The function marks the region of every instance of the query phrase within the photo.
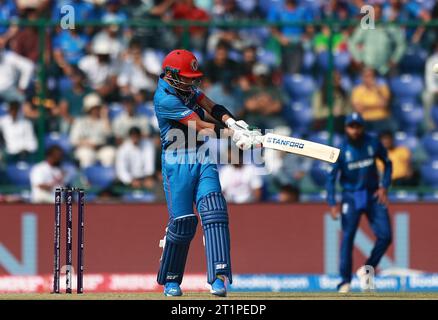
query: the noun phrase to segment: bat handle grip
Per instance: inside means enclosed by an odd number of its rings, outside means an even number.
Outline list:
[[[265,137],[264,135],[258,135],[260,136],[256,136],[254,137],[255,141],[259,144],[257,146],[261,147],[263,144]]]

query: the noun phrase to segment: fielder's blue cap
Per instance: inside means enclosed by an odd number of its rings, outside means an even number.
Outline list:
[[[348,115],[345,120],[345,125],[347,126],[353,124],[351,123],[356,123],[360,125],[364,125],[364,120],[360,114],[356,112],[355,112]]]

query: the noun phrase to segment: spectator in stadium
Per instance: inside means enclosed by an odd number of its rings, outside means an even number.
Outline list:
[[[278,190],[282,186],[293,186],[298,190],[300,190],[303,179],[310,170],[312,162],[309,158],[301,157],[285,152],[280,152],[270,149],[264,150],[265,167],[270,174],[267,179],[271,187]],[[292,136],[291,128],[284,126],[286,127],[278,127],[273,133],[286,136]]]
[[[112,126],[114,135],[116,139],[116,144],[122,144],[123,140],[127,138],[131,128],[136,127],[141,128],[141,133],[143,137],[149,136],[151,132],[151,126],[149,122],[148,118],[142,115],[137,115],[136,110],[137,106],[133,97],[131,96],[125,96],[121,98],[124,107],[124,111],[113,120]]]
[[[161,63],[155,52],[152,50],[147,50],[143,52],[141,45],[138,41],[132,41],[129,48],[128,54],[123,63],[117,80],[118,84],[121,88],[121,92],[126,95],[135,94],[142,90],[146,91],[147,98],[151,99],[155,90],[158,77],[161,71]]]
[[[277,87],[273,84],[271,71],[268,66],[260,63],[259,63],[254,66],[255,84],[250,90],[244,93],[244,120],[262,129],[271,129],[279,126],[283,126],[287,124],[283,118],[282,114],[283,106],[287,103],[287,99],[284,93]]]
[[[155,171],[155,149],[153,141],[150,139],[144,139],[141,131],[139,127],[131,127],[129,130],[128,136],[125,140],[119,147],[117,151],[115,164],[116,174],[119,181],[125,185],[134,188],[144,188],[151,189],[155,183],[154,175]]]
[[[25,57],[36,63],[38,62],[40,51],[40,47],[39,30],[33,26],[26,27],[20,27],[11,39],[10,44],[10,48],[14,51],[20,55]],[[45,37],[45,53],[44,57],[45,59],[44,63],[49,63],[51,56],[51,41],[50,34],[46,32]],[[36,22],[40,17],[36,9],[31,8],[26,10],[24,14],[24,18],[30,21]]]
[[[369,68],[365,68],[362,73],[362,83],[353,88],[351,98],[353,109],[357,112],[361,114],[365,121],[367,130],[379,132],[383,130],[394,129],[394,125],[390,118],[390,111],[389,107],[390,91],[386,84],[379,85],[376,81],[375,71]]]
[[[38,11],[39,13],[44,12],[48,8],[52,1],[48,0],[30,0],[32,1],[26,0],[15,0],[19,11],[22,12],[28,9],[34,9]]]
[[[324,24],[321,28],[321,32],[317,33],[313,39],[314,50],[318,53],[324,52],[328,52],[329,46],[329,39],[331,35],[331,32],[329,27]],[[342,30],[336,31],[333,35],[333,49],[335,53],[344,52],[348,50],[348,42],[347,44],[348,35],[346,31],[340,31]]]
[[[23,117],[20,113],[20,102],[16,101],[11,101],[9,104],[8,114],[0,118],[0,129],[5,145],[6,156],[8,161],[28,161],[32,160],[32,154],[37,150],[38,144],[31,122]]]
[[[277,202],[284,203],[295,203],[299,202],[300,192],[300,190],[294,185],[289,185],[285,184],[287,185],[281,185],[280,188],[277,198]]]
[[[248,46],[243,49],[242,55],[242,62],[238,65],[240,65],[239,76],[239,85],[243,91],[249,90],[251,86],[255,84],[254,67],[257,62],[257,46]]]
[[[339,133],[342,133],[344,129],[345,116],[351,112],[351,108],[350,99],[347,91],[342,86],[341,79],[341,75],[337,70],[334,73],[333,100],[333,108],[332,110],[334,118],[334,130]],[[319,90],[315,93],[313,103],[313,110],[314,128],[317,130],[324,130],[327,126],[327,122],[330,112],[327,88],[329,79],[325,75],[322,85]]]
[[[243,164],[243,152],[235,148],[230,145],[228,149],[228,164],[220,167],[219,172],[220,181],[223,195],[229,203],[243,203],[260,202],[262,195],[263,182],[254,165],[250,164]]]
[[[56,4],[52,6],[52,21],[60,21],[63,16],[63,13],[61,9],[63,5],[69,5],[73,7],[74,18],[76,22],[91,21],[95,20],[99,17],[97,9],[93,3],[89,1],[79,0],[55,0]]]
[[[85,56],[79,61],[78,66],[85,74],[90,85],[99,95],[107,101],[113,101],[117,99],[118,92],[117,81],[117,77],[118,71],[115,63],[111,58],[111,48],[109,43],[105,41],[97,41],[93,43],[92,50],[92,54]]]
[[[179,0],[175,1],[172,7],[173,19],[176,20],[183,20],[196,21],[205,22],[210,20],[209,16],[207,12],[196,5],[194,0]],[[190,42],[191,48],[198,50],[203,50],[205,46],[205,39],[208,29],[204,27],[193,26],[189,28],[190,36]],[[183,31],[180,27],[176,29],[177,34],[181,35]]]
[[[63,150],[59,146],[55,145],[48,148],[46,152],[45,160],[33,166],[30,172],[31,194],[31,201],[34,203],[52,203],[53,201],[54,193],[56,188],[65,186],[65,175],[60,167],[64,156]]]
[[[348,20],[349,18],[354,17],[355,13],[359,12],[361,7],[365,4],[363,0],[356,1],[336,0],[331,0],[329,1],[324,1],[320,2],[321,4],[321,17],[324,19],[344,20]],[[359,10],[357,9],[359,6]]]
[[[218,104],[225,105],[230,112],[235,115],[240,114],[242,111],[241,105],[241,101],[238,97],[237,89],[233,86],[233,82],[231,80],[224,82],[219,82],[212,84],[207,85],[209,86],[203,86],[203,91],[214,101]],[[203,81],[203,85],[210,82],[208,78],[204,77]]]
[[[418,1],[391,0],[386,3],[383,8],[383,19],[387,21],[392,21],[401,22],[412,21],[416,20],[419,21],[428,22],[431,18],[431,14],[430,9],[425,8],[424,3],[425,1],[421,1],[423,4]],[[409,27],[405,27],[406,38],[410,43],[417,44],[420,42],[426,29],[421,26]]]
[[[209,53],[213,52],[218,43],[222,41],[227,43],[235,50],[241,51],[251,40],[247,37],[241,35],[243,30],[236,29],[236,28],[221,27],[219,28],[215,28],[214,31],[210,32],[207,43],[207,52]],[[231,23],[235,21],[241,21],[242,19],[257,18],[257,16],[253,14],[249,15],[239,8],[236,0],[223,0],[221,1],[216,1],[214,5],[213,16],[213,21],[225,21]]]
[[[141,109],[141,114],[145,116],[148,120],[151,126],[153,133],[157,133],[159,131],[159,127],[157,117],[156,119],[155,112],[153,102],[148,98],[148,94],[145,90],[141,90],[135,94],[132,95],[134,99],[137,111]]]
[[[91,45],[92,49],[96,45],[98,46],[102,42],[107,44],[109,48],[109,52],[111,59],[115,60],[120,58],[122,54],[126,47],[124,38],[120,33],[120,28],[116,21],[108,21],[103,23],[110,24],[106,26],[92,38]]]
[[[147,27],[137,27],[132,29],[132,38],[140,42],[143,47],[153,47],[162,49],[166,51],[170,51],[179,46],[179,37],[175,33],[173,28]],[[177,0],[171,0],[143,1],[139,0],[136,5],[127,6],[123,4],[124,8],[131,11],[130,17],[134,19],[146,19],[154,21],[171,21],[173,13],[172,11],[172,7]],[[134,2],[127,0],[123,1],[129,1],[131,5]]]
[[[102,21],[106,23],[111,22],[119,24],[123,24],[124,23],[128,20],[128,16],[124,9],[122,5],[121,0],[107,0],[105,3],[104,10],[101,17]]]
[[[32,61],[12,51],[0,47],[0,99],[7,101],[15,101],[24,102],[25,98],[25,91],[29,86],[34,72],[35,66]]]
[[[92,92],[92,89],[87,85],[86,81],[86,77],[84,73],[77,67],[73,67],[68,75],[71,85],[64,90],[62,90],[60,99],[59,104],[59,113],[62,118],[64,125],[67,129],[66,131],[68,131],[75,118],[77,118],[83,114],[83,100],[85,96]]]
[[[392,163],[392,178],[391,176],[393,186],[416,186],[418,182],[417,176],[412,166],[412,156],[411,152],[407,147],[403,146],[396,146],[394,142],[394,137],[392,131],[383,131],[380,135],[380,140],[382,144],[387,150],[388,156]],[[377,164],[379,171],[383,173],[383,163],[379,160]]]
[[[18,19],[18,12],[16,4],[14,0],[0,0],[0,20],[13,22]],[[9,40],[15,35],[19,28],[14,22],[10,26],[4,25],[0,26],[0,47],[4,47]]]
[[[403,31],[400,27],[393,25],[380,25],[376,23],[375,28],[371,29],[363,28],[358,25],[349,40],[348,46],[349,50],[359,69],[366,67],[375,69],[379,74],[383,75],[387,74],[390,70],[395,68],[405,52],[406,42]],[[382,4],[374,4],[374,9],[376,22],[380,20],[382,15]]]
[[[93,165],[97,159],[103,166],[110,166],[114,163],[115,148],[106,144],[111,135],[111,125],[108,116],[108,109],[104,107],[101,98],[95,93],[91,93],[84,97],[83,108],[86,115],[75,120],[71,128],[70,137],[71,144],[75,147],[74,156],[78,160],[81,167],[87,167]]]
[[[215,50],[214,56],[212,60],[207,61],[204,67],[204,71],[205,73],[213,84],[218,82],[225,83],[232,81],[236,79],[238,75],[238,64],[233,60],[229,58],[229,43],[221,41],[223,42],[219,42]]]
[[[426,110],[425,114],[429,114],[432,107],[438,104],[438,78],[436,74],[433,69],[433,65],[438,64],[438,42],[434,48],[434,52],[429,56],[426,62],[424,74],[425,78],[425,89],[423,94],[423,98],[424,106]],[[433,128],[433,124],[430,117],[426,117],[426,122],[429,128]]]
[[[84,34],[80,33],[78,29],[74,29],[62,30],[54,37],[53,42],[53,57],[56,64],[61,69],[64,74],[68,74],[71,67],[77,65],[81,59],[85,56],[86,52],[86,48],[89,42],[89,38]]]
[[[282,67],[283,72],[288,73],[299,73],[303,57],[304,50],[304,46],[308,45],[309,40],[314,28],[310,26],[306,27],[298,26],[285,26],[280,30],[277,28],[272,28],[272,33],[281,45]],[[280,7],[272,6],[268,14],[267,20],[273,23],[282,22],[289,23],[287,22],[307,21],[311,21],[311,16],[304,6],[300,6],[297,0],[286,0]]]

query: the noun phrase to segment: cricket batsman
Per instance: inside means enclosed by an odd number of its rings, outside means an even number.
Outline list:
[[[391,242],[391,228],[387,205],[387,191],[391,183],[392,164],[387,155],[387,151],[377,138],[364,132],[364,121],[359,113],[353,113],[346,117],[345,126],[346,138],[342,144],[339,159],[332,167],[327,180],[327,198],[332,218],[337,219],[340,214],[335,199],[335,185],[339,173],[340,181],[342,189],[341,221],[342,229],[342,236],[340,256],[340,272],[342,280],[338,287],[338,292],[345,293],[350,291],[350,283],[352,279],[352,259],[354,238],[359,225],[361,214],[365,214],[377,239],[374,247],[365,265],[375,268],[384,254]],[[380,179],[376,165],[376,157],[384,162],[384,172]]]
[[[202,93],[197,87],[203,74],[198,69],[198,61],[191,52],[184,50],[174,50],[167,55],[163,61],[163,72],[160,76],[154,98],[155,110],[159,125],[162,148],[162,175],[169,216],[164,243],[157,280],[160,285],[164,285],[164,296],[182,296],[181,285],[190,244],[195,234],[198,222],[194,209],[195,205],[200,217],[204,233],[204,240],[207,262],[207,279],[213,295],[226,296],[226,282],[232,283],[232,272],[230,256],[230,239],[226,201],[222,194],[216,164],[209,161],[199,161],[195,154],[203,142],[198,142],[190,149],[188,130],[194,130],[208,136],[218,137],[222,129],[222,136],[232,137],[238,148],[245,150],[258,144],[256,137],[262,134],[257,131],[250,131],[247,124],[242,120],[236,121],[229,111],[223,106],[215,103]],[[184,146],[176,146],[184,149],[183,156],[173,156],[175,150],[174,128],[185,134]]]

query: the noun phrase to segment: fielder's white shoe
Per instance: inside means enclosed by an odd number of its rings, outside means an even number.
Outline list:
[[[340,283],[342,284],[338,285],[338,293],[344,293],[342,294],[349,293],[351,289],[351,287],[350,283]]]
[[[374,270],[371,266],[362,266],[357,270],[356,274],[359,280],[360,286],[362,292],[373,292],[375,291]]]

